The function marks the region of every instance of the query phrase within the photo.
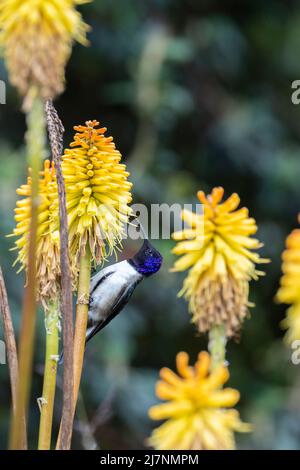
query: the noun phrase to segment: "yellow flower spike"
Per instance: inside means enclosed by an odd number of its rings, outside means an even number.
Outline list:
[[[296,303],[296,304],[291,306],[287,311],[286,318],[281,322],[281,326],[285,329],[287,329],[286,335],[285,336],[285,340],[288,345],[292,344],[294,340],[299,340],[300,336],[300,303]]]
[[[300,339],[300,229],[294,229],[286,240],[286,248],[282,255],[282,275],[279,288],[275,298],[277,302],[282,303],[291,304],[291,307],[287,311],[286,317],[282,322],[282,327],[288,330],[285,337],[286,342],[290,344],[295,340]],[[300,223],[300,214],[298,217]]]
[[[189,271],[179,295],[184,295],[189,302],[189,306],[192,316],[192,320],[200,332],[210,331],[215,326],[224,325],[226,337],[232,337],[240,330],[242,322],[248,314],[248,308],[250,304],[248,298],[250,279],[256,279],[264,273],[256,269],[255,264],[270,262],[260,257],[255,251],[263,246],[257,239],[250,237],[257,232],[256,221],[248,216],[248,210],[244,208],[238,209],[241,198],[235,193],[222,203],[224,190],[221,186],[213,189],[211,194],[205,195],[202,190],[197,193],[199,201],[203,204],[203,215],[184,210],[181,218],[191,227],[174,233],[173,238],[177,243],[172,252],[180,257],[174,264],[172,271]]]
[[[92,259],[98,264],[120,246],[123,234],[124,226],[131,211],[129,205],[132,199],[130,190],[132,185],[127,179],[128,173],[125,165],[119,163],[121,159],[121,154],[116,148],[112,137],[105,137],[106,127],[98,128],[100,122],[94,121],[86,121],[86,125],[75,126],[76,133],[70,148],[65,150],[62,161],[62,169],[66,186],[67,203],[69,219],[70,257],[75,267],[78,263],[80,255],[88,243],[91,251]]]
[[[180,369],[179,374],[188,367],[188,375],[182,378],[164,367],[160,374],[163,380],[159,381],[156,390],[158,397],[168,402],[153,406],[149,410],[149,417],[154,420],[167,420],[163,424],[154,430],[149,440],[149,444],[157,450],[208,450],[235,449],[234,432],[251,432],[251,425],[241,422],[238,412],[232,408],[239,400],[240,396],[238,391],[230,388],[220,388],[229,378],[228,368],[221,366],[215,369],[213,373],[208,371],[211,362],[210,355],[206,352],[200,353],[194,367],[188,366],[188,355],[182,352],[177,355],[176,362]]]
[[[54,165],[47,159],[44,163],[44,168],[40,175],[39,188],[39,194],[40,202],[38,212],[37,243],[37,300],[41,301],[46,308],[49,301],[56,299],[59,291],[60,265],[59,254],[58,210],[57,193],[57,188]],[[17,207],[15,210],[15,219],[17,223],[12,235],[17,237],[14,249],[18,250],[18,256],[15,263],[20,263],[20,270],[24,269],[27,271],[28,265],[29,231],[31,212],[31,177],[29,176],[26,185],[23,185],[15,192],[19,195],[25,198],[16,202]]]
[[[87,2],[84,0],[0,0],[0,43],[3,49],[8,68],[11,81],[18,89],[20,93],[25,99],[30,100],[30,90],[33,86],[38,92],[39,96],[44,99],[51,99],[62,92],[64,88],[64,71],[66,63],[70,55],[73,41],[75,40],[83,44],[87,44],[86,33],[89,28],[83,21],[80,14],[76,9],[76,5]]]

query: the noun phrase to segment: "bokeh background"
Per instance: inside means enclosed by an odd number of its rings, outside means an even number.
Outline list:
[[[266,277],[251,285],[251,299],[256,305],[245,324],[240,342],[228,344],[228,355],[231,374],[230,385],[240,390],[242,397],[238,407],[243,419],[254,424],[254,433],[237,437],[239,448],[262,449],[300,449],[300,367],[291,364],[291,352],[282,342],[283,333],[279,325],[286,309],[273,303],[280,275],[280,258],[286,236],[297,224],[297,214],[300,210],[300,108],[291,103],[291,82],[300,78],[300,10],[298,0],[243,1],[185,0],[123,0],[119,2],[96,0],[80,9],[91,28],[89,49],[76,45],[67,70],[67,90],[56,103],[66,129],[65,145],[72,139],[72,126],[88,119],[97,119],[108,128],[129,167],[134,185],[134,203],[196,203],[195,195],[198,188],[209,192],[214,185],[223,185],[227,195],[237,192],[259,224],[259,238],[266,244],[261,253],[273,261],[266,268]],[[138,288],[130,304],[114,322],[90,343],[86,356],[81,397],[73,444],[74,448],[134,449],[143,448],[153,425],[147,417],[147,409],[155,403],[154,386],[161,366],[174,366],[176,352],[184,349],[195,359],[198,352],[207,346],[206,337],[197,337],[190,321],[185,301],[176,297],[184,276],[168,273],[174,259],[170,252],[173,242],[168,239],[154,242],[166,259],[161,272]],[[13,210],[16,199],[15,190],[26,178],[26,163],[23,142],[25,127],[24,116],[20,111],[20,100],[13,88],[7,87],[7,105],[0,107],[0,262],[5,273],[16,330],[19,324],[24,278],[11,268],[16,254],[10,251],[12,240],[5,237],[14,227]],[[32,448],[36,446],[39,413],[36,399],[41,395],[44,346],[43,315],[40,311],[36,343],[35,368],[30,414],[30,439]],[[0,366],[0,448],[5,448],[9,419],[9,383],[7,366]],[[58,427],[61,393],[58,389],[55,427]],[[0,62],[0,78],[7,80],[6,70]],[[131,248],[125,247],[122,257],[127,257]]]

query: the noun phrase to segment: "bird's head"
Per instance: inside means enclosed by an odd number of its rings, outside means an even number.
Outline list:
[[[138,252],[129,261],[136,270],[142,275],[147,277],[158,272],[162,264],[163,260],[162,256],[152,245],[149,240],[145,239],[142,246]]]

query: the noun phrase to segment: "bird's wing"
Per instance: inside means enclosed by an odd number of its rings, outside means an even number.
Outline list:
[[[110,314],[103,320],[97,323],[94,327],[88,334],[86,338],[86,343],[94,336],[106,326],[121,311],[128,302],[133,292],[140,281],[138,278],[134,283],[129,286],[125,286],[120,292],[118,299],[112,309]]]
[[[101,283],[115,271],[114,266],[108,266],[97,273],[92,277],[90,285],[90,295],[94,292]]]

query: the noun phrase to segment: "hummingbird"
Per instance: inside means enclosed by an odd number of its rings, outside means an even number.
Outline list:
[[[142,246],[136,254],[131,258],[106,267],[94,275],[91,280],[90,289],[88,320],[86,336],[86,343],[112,321],[123,309],[129,301],[137,285],[147,278],[158,272],[161,267],[163,260],[162,255],[155,249],[146,236],[140,222],[139,226],[144,238]],[[60,358],[60,362],[62,362],[63,352]]]

